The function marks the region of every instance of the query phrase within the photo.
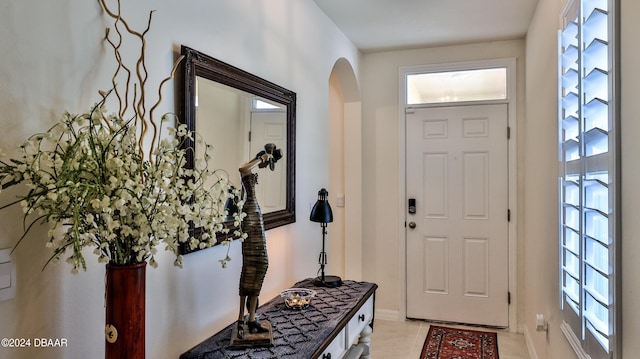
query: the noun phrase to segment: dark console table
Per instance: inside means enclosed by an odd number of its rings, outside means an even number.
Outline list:
[[[274,346],[270,347],[235,350],[229,348],[233,323],[211,337],[181,355],[180,359],[256,358],[267,359],[279,359],[284,358],[309,359],[369,358],[369,345],[373,324],[374,304],[376,284],[365,282],[345,281],[342,286],[334,288],[314,287],[310,278],[291,286],[311,288],[317,291],[317,295],[312,301],[310,306],[303,310],[289,310],[279,296],[262,305],[257,311],[261,320],[268,320],[273,328]]]

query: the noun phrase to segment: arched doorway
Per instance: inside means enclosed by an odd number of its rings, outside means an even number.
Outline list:
[[[333,257],[328,261],[333,265],[332,272],[341,273],[345,278],[358,280],[362,279],[362,162],[361,100],[357,80],[352,66],[346,59],[342,58],[336,61],[329,78],[329,181],[330,199],[334,212],[334,222],[329,228],[329,235],[332,239],[328,244]]]

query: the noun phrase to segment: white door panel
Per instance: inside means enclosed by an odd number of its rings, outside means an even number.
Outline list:
[[[415,222],[415,228],[407,227],[407,317],[508,327],[508,230],[507,105],[479,105],[441,108],[418,109],[406,116],[407,142],[407,198],[416,198],[416,214],[407,214],[407,223]]]
[[[253,156],[264,149],[265,144],[272,143],[276,145],[276,148],[281,149],[283,156],[287,156],[286,139],[286,113],[281,111],[255,111],[251,113],[251,131],[250,152]],[[256,194],[262,213],[282,210],[286,208],[285,198],[286,186],[286,166],[281,164],[287,160],[282,158],[275,168],[273,172],[269,171],[259,175],[258,180],[259,185],[256,188]]]

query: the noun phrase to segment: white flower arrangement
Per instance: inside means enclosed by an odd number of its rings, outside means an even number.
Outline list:
[[[145,107],[146,68],[144,64],[145,36],[151,24],[142,32],[133,31],[120,15],[120,3],[117,14],[109,10],[103,0],[99,0],[102,7],[115,21],[116,39],[111,40],[107,29],[107,41],[113,48],[118,64],[113,80],[113,90],[108,93],[101,92],[102,99],[87,112],[76,116],[66,112],[60,121],[44,133],[31,136],[20,148],[20,158],[0,159],[0,190],[21,184],[29,191],[1,208],[20,203],[24,210],[26,229],[18,244],[24,239],[32,226],[39,222],[52,224],[47,245],[54,253],[49,261],[57,261],[70,249],[70,254],[66,259],[72,266],[72,273],[87,269],[83,251],[84,247],[93,247],[99,261],[117,265],[129,265],[146,261],[155,268],[157,248],[161,244],[176,255],[175,265],[182,267],[181,244],[192,250],[210,247],[220,242],[227,244],[233,239],[247,237],[240,229],[231,234],[223,224],[227,215],[224,205],[228,198],[239,198],[239,190],[233,188],[222,170],[208,170],[208,145],[200,142],[206,156],[191,169],[184,168],[187,152],[194,150],[185,146],[187,139],[193,140],[196,134],[188,132],[183,124],[174,128],[166,126],[172,116],[164,115],[159,126],[153,121],[153,111],[161,101],[161,94],[149,113]],[[119,48],[124,35],[128,33],[141,40],[141,53],[133,72],[123,64]],[[107,114],[105,103],[112,92],[117,97],[120,108],[118,114]],[[244,217],[241,201],[237,201],[238,212],[232,214],[238,229]],[[116,77],[124,72],[126,80],[124,90],[116,87]],[[144,138],[152,138],[151,147],[144,146]],[[196,238],[190,228],[200,228],[200,235]],[[167,128],[170,133],[163,139],[162,128]],[[175,65],[171,76],[165,79],[159,87],[172,77],[180,58]],[[228,256],[220,261],[223,266],[230,260]],[[147,135],[148,128],[153,130],[152,136]]]
[[[65,113],[62,120],[46,132],[32,136],[21,147],[21,159],[0,160],[0,177],[1,189],[23,183],[29,191],[1,209],[20,202],[26,217],[35,214],[35,218],[21,239],[22,240],[32,225],[40,221],[53,224],[47,244],[53,251],[52,260],[56,261],[69,248],[73,253],[65,260],[73,266],[72,272],[87,268],[82,252],[83,248],[93,246],[99,261],[121,266],[148,261],[151,266],[156,266],[155,256],[158,246],[163,243],[166,249],[176,254],[175,265],[182,266],[179,244],[184,243],[191,249],[210,247],[218,242],[220,234],[231,237],[244,237],[238,230],[232,236],[222,223],[227,215],[223,205],[227,199],[238,195],[223,171],[210,171],[207,166],[208,160],[206,156],[202,167],[187,170],[184,166],[186,151],[183,144],[193,133],[186,132],[186,125],[179,125],[177,129],[169,128],[172,138],[161,140],[154,150],[152,160],[145,160],[139,151],[136,127],[116,115],[106,115],[102,101],[85,114],[75,115]],[[198,239],[190,234],[190,225],[202,228],[202,235]],[[234,216],[236,223],[240,223],[244,215],[240,210]],[[65,232],[61,237],[57,236],[60,228]],[[169,118],[164,115],[163,124]]]

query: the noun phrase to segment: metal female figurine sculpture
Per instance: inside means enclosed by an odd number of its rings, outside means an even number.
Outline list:
[[[239,346],[256,346],[269,345],[259,333],[268,333],[270,338],[270,325],[267,321],[259,322],[256,318],[256,312],[259,296],[268,265],[268,259],[263,219],[255,193],[255,187],[258,175],[251,172],[254,167],[263,168],[268,166],[273,171],[276,163],[282,156],[281,151],[272,143],[265,145],[265,150],[258,153],[254,159],[241,165],[239,169],[243,187],[246,196],[243,211],[247,214],[242,225],[247,236],[242,244],[242,251],[243,261],[239,289],[240,300],[239,317],[232,336],[232,345]],[[245,324],[245,306],[249,312],[247,321]],[[251,334],[258,334],[250,338],[246,337],[247,332]]]

